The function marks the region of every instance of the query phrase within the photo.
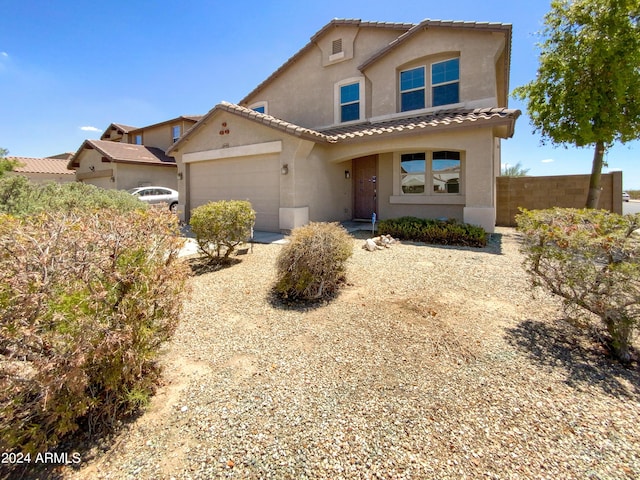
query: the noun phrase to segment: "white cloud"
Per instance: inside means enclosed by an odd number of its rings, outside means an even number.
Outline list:
[[[8,58],[9,56],[10,55],[6,52],[2,51],[1,53],[0,51],[0,56],[5,57],[3,58]]]
[[[91,126],[83,126],[79,128],[84,131],[95,132],[100,132],[101,130],[95,127]]]
[[[556,160],[552,159],[544,159],[540,162],[543,163],[552,163]]]

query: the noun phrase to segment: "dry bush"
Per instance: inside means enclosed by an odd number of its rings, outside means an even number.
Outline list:
[[[158,372],[155,360],[161,345],[175,330],[182,304],[180,296],[187,276],[187,266],[176,257],[181,246],[176,217],[169,212],[152,209],[128,212],[104,209],[91,214],[78,212],[45,214],[22,219],[0,214],[0,451],[20,450],[24,452],[44,451],[55,446],[67,434],[76,430],[81,422],[92,430],[107,426],[145,404],[156,385]]]
[[[614,356],[623,362],[629,362],[633,339],[638,329],[640,317],[640,241],[636,232],[640,226],[640,214],[622,216],[604,210],[556,208],[544,210],[530,211],[524,210],[516,218],[519,230],[523,235],[522,251],[526,256],[524,267],[530,275],[534,286],[539,286],[562,298],[571,317],[584,311],[599,317],[609,336],[607,342]]]
[[[311,223],[305,226],[294,229],[290,238],[290,242],[283,249],[277,258],[277,281],[275,289],[282,297],[297,300],[317,300],[325,298],[329,298],[335,294],[344,278],[347,259],[353,254],[353,240],[344,228],[336,223]]]
[[[216,261],[222,257],[227,259],[237,246],[250,239],[255,221],[255,212],[248,201],[227,201],[210,202],[194,209],[191,214],[190,225],[198,243],[199,251],[211,260]]]

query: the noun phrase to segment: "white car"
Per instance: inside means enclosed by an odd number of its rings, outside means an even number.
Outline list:
[[[165,187],[155,186],[148,186],[146,187],[138,187],[127,190],[129,193],[139,198],[140,200],[150,204],[159,204],[166,203],[171,211],[174,212],[177,210],[178,200],[179,196],[178,191]]]
[[[622,194],[622,198],[623,202],[629,202],[630,200],[630,196],[627,192],[623,192]]]

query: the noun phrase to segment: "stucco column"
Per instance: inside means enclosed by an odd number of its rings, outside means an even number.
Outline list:
[[[486,135],[466,152],[465,172],[466,198],[466,204],[463,210],[464,222],[480,226],[489,232],[493,232],[495,228],[496,211],[495,206],[495,165],[496,149],[492,135]]]

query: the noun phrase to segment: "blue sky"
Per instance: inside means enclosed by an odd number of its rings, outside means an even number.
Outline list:
[[[145,126],[183,115],[204,114],[221,101],[237,102],[307,43],[312,35],[334,18],[359,18],[363,20],[417,23],[424,19],[510,22],[513,26],[513,36],[510,90],[535,78],[537,67],[536,32],[541,31],[544,14],[549,10],[550,1],[466,0],[448,2],[428,0],[367,1],[327,0],[320,2],[288,1],[138,0],[102,2],[71,0],[0,0],[3,21],[0,30],[0,147],[8,149],[11,155],[39,157],[77,150],[85,138],[97,138],[110,123]],[[591,171],[592,150],[539,145],[541,137],[534,135],[523,104],[512,98],[509,107],[522,109],[514,138],[502,142],[502,164],[520,163],[532,175],[585,174]],[[623,170],[624,189],[640,188],[640,141],[616,146],[607,153],[608,170]]]

